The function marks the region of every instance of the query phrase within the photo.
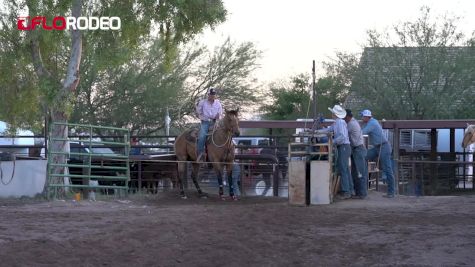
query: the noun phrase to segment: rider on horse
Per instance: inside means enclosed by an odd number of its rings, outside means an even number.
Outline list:
[[[219,119],[223,111],[222,106],[220,102],[216,97],[216,90],[213,88],[209,88],[207,95],[208,95],[207,99],[202,99],[196,107],[196,112],[201,120],[201,124],[198,138],[197,151],[197,161],[204,161],[205,146],[206,138],[209,128],[213,126],[217,119]]]

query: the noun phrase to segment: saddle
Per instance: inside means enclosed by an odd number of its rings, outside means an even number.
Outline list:
[[[199,128],[194,128],[187,130],[185,133],[185,138],[188,142],[197,143],[198,139],[199,132]],[[205,141],[205,148],[210,140],[211,136],[211,135],[213,131],[213,127],[210,127],[208,131],[206,143]]]
[[[199,128],[193,128],[187,131],[186,130],[185,137],[186,141],[193,143],[197,145],[199,132]],[[213,129],[211,126],[210,128],[207,135],[207,139],[205,143],[205,157],[204,162],[208,161],[208,144],[210,141],[211,136]]]

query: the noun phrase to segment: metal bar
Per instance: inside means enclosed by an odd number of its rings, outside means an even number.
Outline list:
[[[327,152],[315,152],[299,151],[293,151],[289,152],[290,157],[292,155],[329,155],[329,153]]]
[[[102,169],[119,170],[126,170],[129,168],[125,167],[109,166],[105,166],[91,165],[90,168],[95,169]],[[51,166],[55,166],[66,167],[80,168],[84,167],[84,165],[74,164],[51,164]]]
[[[396,127],[394,129],[393,136],[393,140],[394,144],[393,151],[394,154],[393,159],[399,159],[400,135],[400,129]],[[396,160],[395,169],[393,172],[395,175],[395,193],[398,194],[399,194],[399,181],[400,177],[399,172],[399,165],[397,161]]]
[[[74,126],[80,127],[87,128],[91,127],[97,129],[106,129],[113,130],[124,131],[128,131],[128,129],[113,127],[104,126],[88,125],[80,124],[68,123],[58,122],[54,122],[55,125],[59,125]]]
[[[399,160],[400,163],[423,163],[440,164],[460,164],[462,165],[473,164],[473,162],[467,161],[443,161],[421,160]]]
[[[70,185],[58,184],[51,184],[48,186],[53,187],[66,187],[79,188],[98,189],[127,189],[127,186],[117,186],[111,185],[113,186],[105,185],[92,186],[88,185],[74,185],[68,184]]]
[[[84,156],[88,156],[92,154],[95,157],[102,157],[111,158],[124,159],[128,159],[128,156],[116,154],[109,154],[89,153],[71,152],[53,151],[51,151],[50,154],[56,154],[71,155]]]
[[[312,144],[306,143],[300,143],[296,142],[294,143],[289,143],[289,145],[294,146],[328,146],[331,144],[327,143],[310,143]]]
[[[48,188],[69,187],[92,188],[113,188],[127,190],[128,186],[126,182],[124,186],[90,186],[88,182],[91,179],[95,179],[121,182],[130,180],[130,164],[129,162],[130,134],[129,130],[120,128],[99,126],[64,123],[53,123],[50,125],[63,125],[75,127],[87,128],[88,132],[88,140],[78,140],[84,143],[88,142],[89,153],[95,145],[104,145],[104,144],[124,147],[124,154],[105,154],[83,153],[72,152],[67,153],[60,151],[49,151],[50,155],[56,154],[65,155],[74,155],[86,157],[83,162],[84,164],[61,164],[49,162],[48,167],[48,178],[49,180],[54,177],[64,177],[85,178],[82,180],[87,183],[83,185],[70,185],[48,184]],[[93,132],[94,129],[104,129],[124,132],[123,138],[124,142],[98,141],[92,140]],[[82,174],[56,174],[52,173],[53,166],[60,167],[73,167],[82,168]],[[91,175],[91,169],[121,170],[126,172],[126,175],[113,176]],[[115,160],[119,162],[125,162],[125,166],[103,166],[103,160]],[[50,138],[50,142],[57,141],[71,141],[70,139],[64,138]],[[101,158],[101,165],[93,165],[93,158]]]
[[[107,180],[120,180],[120,181],[124,180],[128,180],[130,179],[126,176],[108,176],[90,175],[71,174],[50,174],[50,176],[55,177],[66,177],[85,178],[95,179],[102,180],[100,179]]]

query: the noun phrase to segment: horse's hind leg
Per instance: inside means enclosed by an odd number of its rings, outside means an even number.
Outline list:
[[[192,163],[192,179],[195,186],[197,190],[200,197],[206,197],[206,194],[201,191],[203,190],[201,190],[197,180],[199,172],[200,166],[200,164],[198,163]]]
[[[187,198],[184,191],[184,186],[182,180],[183,177],[185,173],[186,163],[184,162],[178,162],[177,165],[177,173],[176,182],[178,187],[180,191],[180,196],[185,199],[186,198]],[[180,161],[180,159],[177,160]]]

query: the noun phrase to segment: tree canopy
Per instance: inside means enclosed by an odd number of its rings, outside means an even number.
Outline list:
[[[436,19],[432,18],[429,8],[423,7],[419,18],[414,21],[409,21],[395,25],[392,32],[386,32],[368,31],[368,44],[363,53],[358,68],[355,72],[351,87],[351,94],[347,102],[348,106],[359,109],[369,108],[380,117],[391,119],[458,119],[474,117],[469,107],[475,96],[475,48],[472,40],[468,39],[458,30],[457,25],[458,18],[444,16]]]
[[[111,67],[105,72],[99,74],[93,70],[96,66],[89,60],[85,60],[82,69],[84,73],[82,82],[78,87],[78,94],[71,119],[72,122],[99,125],[112,125],[118,127],[126,127],[136,134],[145,135],[155,133],[164,127],[164,117],[168,110],[174,124],[180,125],[189,121],[189,117],[194,115],[195,102],[205,94],[208,87],[215,87],[219,88],[220,97],[225,107],[233,107],[250,104],[255,102],[254,90],[249,77],[251,72],[256,68],[259,54],[252,43],[236,44],[228,39],[212,53],[202,46],[193,42],[180,46],[176,51],[178,56],[171,62],[167,60],[162,38],[157,38],[142,48],[136,51],[132,60],[123,64]]]
[[[207,0],[185,1],[176,0],[154,1],[118,1],[114,0],[96,1],[55,1],[51,0],[37,1],[16,1],[10,0],[4,2],[5,7],[0,17],[0,67],[2,71],[0,79],[1,96],[0,117],[14,125],[25,126],[37,126],[46,112],[51,115],[54,109],[65,113],[64,118],[68,118],[72,111],[77,92],[76,88],[62,89],[67,81],[66,74],[73,50],[73,35],[68,31],[47,31],[39,29],[32,31],[20,31],[16,29],[16,19],[21,15],[35,16],[40,15],[51,19],[56,16],[72,16],[73,3],[77,5],[77,15],[90,16],[119,16],[122,21],[122,28],[118,31],[85,31],[77,34],[76,45],[79,49],[75,55],[84,55],[78,57],[78,66],[83,64],[91,66],[86,73],[78,67],[79,74],[74,79],[80,85],[79,78],[95,75],[103,77],[115,67],[122,66],[132,60],[138,50],[158,33],[163,49],[165,63],[173,62],[177,56],[176,49],[181,43],[189,40],[206,27],[213,27],[225,20],[226,12],[221,0]]]

